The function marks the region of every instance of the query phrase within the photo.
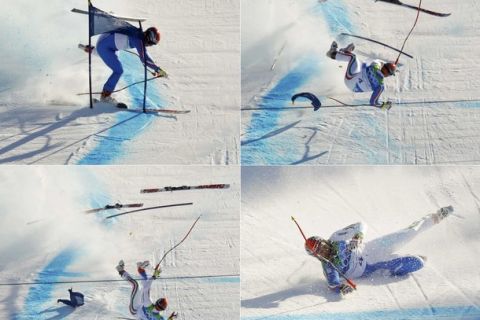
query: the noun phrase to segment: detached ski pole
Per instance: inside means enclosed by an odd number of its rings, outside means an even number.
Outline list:
[[[179,246],[179,245],[183,243],[189,235],[198,221],[201,217],[201,214],[194,222],[182,240],[179,242],[166,252],[157,264],[155,268],[155,271],[157,271],[161,263],[169,253]]]
[[[356,290],[356,284],[351,280],[344,275],[331,261],[321,256],[314,253],[317,258],[331,265],[338,273],[342,278],[344,278],[351,287]],[[292,216],[291,218],[293,221],[297,226],[305,241],[308,240],[303,232],[303,231],[294,217]]]

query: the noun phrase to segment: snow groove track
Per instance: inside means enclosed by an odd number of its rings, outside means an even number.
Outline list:
[[[447,0],[441,3],[424,0],[423,6],[452,12],[451,16],[442,18],[421,14],[418,23],[405,48],[416,59],[400,58],[400,72],[385,81],[387,88],[382,97],[401,103],[390,110],[387,117],[383,111],[369,107],[345,108],[327,108],[314,112],[310,110],[280,111],[263,111],[265,116],[277,119],[261,127],[256,125],[260,112],[242,111],[243,140],[264,132],[275,132],[288,123],[301,122],[292,128],[262,140],[262,145],[242,145],[242,161],[246,164],[437,164],[480,164],[480,141],[478,132],[480,128],[480,81],[474,76],[480,72],[480,67],[475,61],[480,48],[471,44],[479,42],[480,35],[473,30],[480,28],[480,20],[472,9],[479,6],[474,0],[457,1]],[[295,32],[284,31],[280,25],[263,39],[275,46],[280,38],[288,43],[272,72],[258,62],[255,69],[247,47],[244,51],[243,72],[251,72],[253,77],[243,76],[244,89],[242,99],[244,107],[264,107],[261,98],[268,88],[274,88],[279,80],[289,74],[304,57],[315,53],[311,71],[305,74],[306,81],[295,89],[299,92],[306,91],[315,93],[324,105],[332,102],[325,97],[331,96],[349,104],[366,103],[370,94],[351,94],[342,82],[345,65],[326,58],[325,54],[334,38],[342,47],[353,39],[337,36],[346,31],[380,40],[396,47],[402,43],[416,16],[416,11],[383,3],[366,0],[351,2],[328,2],[307,1],[305,7],[299,8],[286,0],[276,2],[275,7],[259,6],[266,16],[280,15],[278,7],[295,12],[303,12],[297,20]],[[384,47],[354,38],[357,52],[361,60],[372,59],[392,60],[396,58],[396,53]],[[299,34],[321,33],[322,37],[313,41],[310,36],[300,37]],[[341,20],[330,18],[339,8],[343,12]],[[259,56],[268,55],[268,49],[257,46]],[[264,79],[263,86],[254,86],[254,77]],[[282,100],[268,102],[273,106],[282,106]],[[306,157],[304,145],[308,145],[308,153],[315,156]],[[401,104],[408,101],[418,101],[415,105]],[[249,33],[249,24],[245,24],[243,31]],[[321,73],[314,64],[321,64]],[[337,125],[342,118],[342,127]],[[325,19],[316,20],[319,15]]]
[[[391,167],[376,166],[334,167],[327,168],[303,166],[299,167],[245,167],[242,171],[242,198],[241,252],[242,320],[274,319],[295,320],[326,319],[330,320],[351,319],[427,320],[440,319],[472,320],[480,318],[479,263],[475,253],[480,249],[478,198],[480,179],[480,168],[464,166],[419,167],[415,166]],[[294,215],[302,226],[307,237],[314,235],[327,237],[333,232],[354,222],[363,221],[367,226],[365,242],[404,228],[423,216],[436,211],[438,207],[452,204],[456,213],[418,236],[398,251],[399,255],[410,254],[426,255],[427,260],[424,268],[409,276],[394,278],[379,272],[367,278],[356,279],[357,291],[343,298],[328,290],[320,263],[305,253],[303,239],[289,217]]]

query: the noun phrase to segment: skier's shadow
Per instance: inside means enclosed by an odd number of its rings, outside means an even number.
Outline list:
[[[43,318],[46,320],[53,320],[62,319],[66,317],[75,311],[75,308],[68,306],[62,306],[58,307],[52,307],[48,308],[43,311],[39,312],[39,314],[46,314],[47,318]],[[49,313],[54,313],[50,317]]]
[[[253,139],[245,141],[242,141],[241,144],[242,146],[245,145],[262,140],[267,139],[282,133],[294,127],[299,123],[302,121],[300,120],[295,122],[294,122],[283,127],[270,132],[258,138]]]
[[[308,306],[304,306],[299,309],[305,309],[317,306],[324,303],[341,301],[343,296],[329,289],[326,282],[321,280],[313,282],[305,282],[284,290],[249,299],[241,300],[241,306],[245,308],[261,308],[266,309],[277,308],[281,302],[294,297],[306,295],[312,295],[325,298],[325,301]],[[365,278],[361,278],[356,281],[358,286],[378,286],[396,282],[403,281],[410,276],[400,276],[396,277],[376,275]],[[290,312],[294,310],[289,310]]]
[[[75,111],[62,119],[49,124],[40,129],[33,132],[30,129],[26,136],[7,145],[0,148],[0,156],[5,154],[37,139],[43,138],[45,141],[41,146],[34,150],[8,157],[0,158],[0,164],[14,161],[18,161],[34,157],[52,151],[45,156],[27,164],[32,164],[44,158],[87,139],[91,136],[104,132],[116,126],[121,125],[141,115],[141,112],[132,112],[132,117],[125,119],[97,132],[88,135],[74,142],[62,147],[60,143],[52,143],[53,137],[50,135],[57,130],[65,127],[69,125],[82,125],[75,122],[78,118],[84,118],[95,117],[101,114],[115,113],[118,112],[118,108],[99,108],[91,109],[87,107]],[[24,127],[26,123],[21,123],[20,127]],[[23,119],[23,116],[18,116],[19,120]]]

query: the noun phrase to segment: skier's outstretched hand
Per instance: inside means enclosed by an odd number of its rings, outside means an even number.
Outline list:
[[[162,271],[160,266],[157,266],[159,267],[155,269],[153,275],[153,277],[154,279],[159,278],[159,277],[161,273],[161,271]]]
[[[358,248],[362,242],[363,238],[363,234],[361,233],[357,233],[350,241],[348,246],[350,250],[354,250]]]
[[[344,283],[345,284],[341,284],[339,288],[339,292],[343,295],[345,295],[349,293],[353,292],[353,288],[349,285]]]
[[[157,71],[153,73],[154,77],[168,77],[167,73],[164,70],[160,69]]]
[[[175,319],[177,317],[178,313],[174,312],[172,312],[172,313],[168,318],[168,320]]]

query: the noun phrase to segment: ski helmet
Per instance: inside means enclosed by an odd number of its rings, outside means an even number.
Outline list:
[[[155,308],[158,310],[162,311],[166,309],[168,305],[167,299],[165,298],[159,298],[155,303]]]
[[[397,67],[395,63],[389,62],[384,64],[384,67],[387,71],[389,76],[395,75],[395,72]]]
[[[145,32],[145,39],[148,45],[155,45],[159,43],[160,39],[160,32],[154,27],[149,27]]]
[[[329,245],[327,241],[317,236],[313,236],[313,237],[308,238],[305,243],[305,250],[306,250],[308,254],[315,256],[319,255],[322,244],[326,244]]]

